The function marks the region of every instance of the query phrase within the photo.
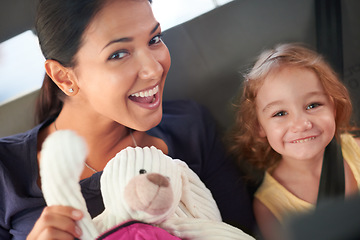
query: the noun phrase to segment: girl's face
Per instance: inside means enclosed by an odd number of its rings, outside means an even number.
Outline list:
[[[271,74],[265,78],[263,85],[259,90],[256,98],[257,114],[260,126],[259,132],[261,137],[266,137],[271,147],[285,159],[310,160],[318,157],[322,157],[325,148],[335,135],[335,110],[333,102],[325,92],[323,86],[315,73],[309,69],[290,67],[286,67],[278,71]]]
[[[76,56],[77,65],[74,70],[79,90],[77,97],[82,110],[86,111],[89,116],[94,116],[97,121],[114,121],[134,129],[145,131],[157,125],[162,117],[162,97],[165,81],[170,65],[170,56],[167,48],[161,39],[161,30],[159,24],[154,18],[150,4],[147,0],[140,1],[126,0],[111,0],[94,18],[83,35],[83,44]]]

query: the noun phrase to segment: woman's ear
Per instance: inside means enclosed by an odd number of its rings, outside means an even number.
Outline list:
[[[72,70],[60,64],[58,61],[54,60],[46,60],[45,63],[45,68],[46,72],[48,75],[53,81],[66,95],[71,96],[76,95],[78,88],[76,83],[74,74]]]

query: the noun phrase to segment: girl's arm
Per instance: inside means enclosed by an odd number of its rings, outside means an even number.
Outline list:
[[[280,228],[280,224],[279,222],[269,209],[260,201],[256,198],[254,198],[253,205],[254,213],[258,227],[262,236],[265,240],[273,240],[278,239],[279,235],[281,235]]]

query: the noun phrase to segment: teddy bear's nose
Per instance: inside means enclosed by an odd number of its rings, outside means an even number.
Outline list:
[[[149,181],[161,187],[168,187],[169,185],[169,180],[165,177],[159,174],[155,173],[150,173],[152,174],[148,174],[147,177]]]

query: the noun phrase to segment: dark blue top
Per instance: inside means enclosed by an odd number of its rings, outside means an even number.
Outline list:
[[[226,156],[223,146],[216,132],[216,125],[208,111],[194,102],[186,101],[163,102],[163,118],[159,125],[147,132],[151,135],[160,138],[166,142],[169,151],[168,155],[175,159],[180,159],[186,162],[189,166],[201,179],[211,191],[218,205],[224,221],[231,223],[245,230],[253,229],[254,223],[252,208],[249,197],[235,167]],[[24,239],[31,230],[46,204],[41,191],[37,184],[39,174],[37,158],[37,136],[40,129],[52,123],[53,119],[47,121],[24,133],[0,139],[0,239]],[[83,195],[86,200],[88,209],[93,217],[102,212],[104,208],[100,190],[100,181],[101,171],[80,182]]]

